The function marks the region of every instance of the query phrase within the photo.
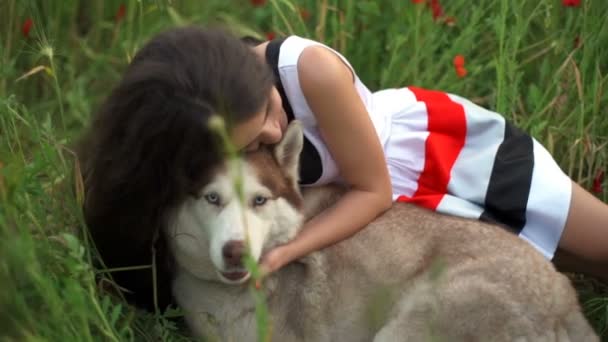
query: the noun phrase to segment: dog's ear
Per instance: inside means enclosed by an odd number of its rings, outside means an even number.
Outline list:
[[[296,184],[299,180],[299,159],[303,144],[303,133],[301,123],[297,120],[293,120],[288,126],[286,131],[282,139],[274,148],[274,156],[281,168],[287,176],[294,180]]]

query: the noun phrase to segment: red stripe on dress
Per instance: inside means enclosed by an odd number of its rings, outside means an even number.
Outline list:
[[[397,202],[407,202],[416,204],[430,209],[435,210],[447,192],[451,171],[460,152],[464,146],[466,137],[466,119],[464,109],[461,105],[451,100],[446,93],[412,87],[407,88],[414,93],[417,100],[425,103],[427,110],[429,135],[425,143],[425,160],[423,170],[418,180],[418,188],[412,197],[402,195],[397,198]]]

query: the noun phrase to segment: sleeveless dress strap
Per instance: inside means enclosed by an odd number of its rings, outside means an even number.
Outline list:
[[[276,87],[281,97],[282,101],[283,107],[288,117],[288,121],[291,122],[294,118],[293,110],[288,100],[283,86],[280,78],[279,69],[278,71],[279,60],[280,48],[285,38],[278,38],[270,41],[267,47],[265,55],[267,62],[272,69],[276,79],[275,81]]]
[[[300,178],[299,182],[301,185],[314,184],[321,176],[323,172],[321,158],[318,151],[310,141],[304,135],[303,148],[300,157]],[[295,119],[294,113],[286,94],[280,77],[279,68],[279,61],[280,49],[282,44],[286,38],[278,38],[269,42],[267,46],[265,55],[266,61],[271,68],[275,76],[275,85],[281,97],[283,109],[285,110],[289,122]]]

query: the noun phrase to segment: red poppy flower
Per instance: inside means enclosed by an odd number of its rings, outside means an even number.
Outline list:
[[[598,172],[593,181],[592,191],[595,193],[602,193],[603,189],[602,187],[604,178],[604,174],[605,174],[603,170],[598,170]]]
[[[439,4],[439,0],[430,0],[429,3],[429,7],[430,7],[432,11],[433,19],[435,20],[439,18],[444,15],[443,9],[440,3]]]
[[[268,32],[266,32],[266,38],[269,40],[273,40],[276,36],[276,34],[274,32],[270,31]]]
[[[33,26],[33,19],[29,18],[25,20],[22,26],[22,33],[25,38],[29,38],[29,36],[31,29]]]
[[[300,17],[305,21],[308,21],[310,19],[311,15],[311,13],[305,8],[300,8],[299,13],[300,13]]]
[[[466,68],[462,67],[456,67],[455,69],[458,76],[458,77],[462,78],[466,76],[467,75],[467,71]]]
[[[124,4],[120,4],[118,9],[115,15],[115,20],[117,23],[123,20],[126,14],[126,5]]]
[[[455,56],[453,60],[453,64],[455,68],[459,68],[459,67],[463,68],[465,64],[465,60],[463,56],[459,54]]]
[[[467,75],[467,71],[465,67],[465,57],[459,54],[454,57],[453,62],[454,67],[457,74],[461,79]]]
[[[568,7],[578,7],[580,5],[581,1],[582,0],[562,0],[562,5]]]
[[[254,7],[258,7],[263,6],[266,2],[266,0],[250,0],[250,2]]]

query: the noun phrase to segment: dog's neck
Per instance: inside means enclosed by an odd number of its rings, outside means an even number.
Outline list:
[[[316,312],[306,312],[306,317],[314,317],[319,320],[324,316],[322,299],[324,295],[327,274],[323,265],[324,256],[322,252],[314,252],[285,266],[262,281],[260,289],[256,289],[249,283],[237,286],[232,286],[216,281],[198,279],[191,274],[186,276],[196,289],[195,293],[202,294],[191,299],[196,303],[195,310],[206,323],[206,329],[219,333],[234,331],[245,331],[249,329],[255,329],[256,313],[256,303],[254,291],[260,291],[265,297],[274,330],[279,328],[291,337],[304,336],[310,336],[311,332],[317,329],[320,324],[310,324],[303,326],[296,317],[277,317],[273,312],[294,311],[284,309],[280,307],[299,307]]]

